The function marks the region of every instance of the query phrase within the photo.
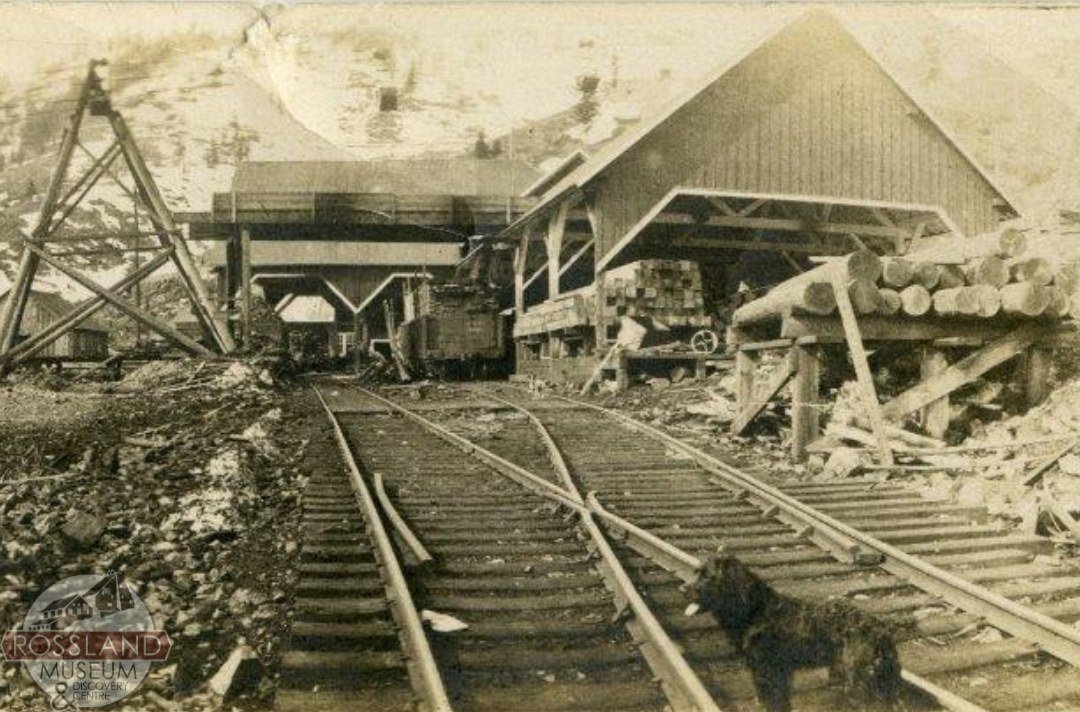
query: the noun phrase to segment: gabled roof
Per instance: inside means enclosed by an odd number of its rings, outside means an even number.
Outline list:
[[[730,60],[694,83],[689,90],[679,96],[661,111],[638,124],[626,133],[612,141],[546,191],[538,204],[509,226],[504,232],[509,232],[530,221],[547,210],[562,197],[583,188],[622,155],[668,120],[685,105],[705,91],[760,49],[785,33],[807,23],[818,23],[850,38],[885,74],[904,96],[918,107],[942,135],[987,182],[1014,214],[1019,214],[1013,201],[1008,198],[988,172],[925,107],[912,93],[888,68],[886,64],[837,17],[829,11],[816,9],[807,12],[792,21],[772,25],[764,36],[747,45]]]
[[[240,163],[234,176],[232,191],[239,193],[338,193],[416,195],[486,196],[515,196],[539,178],[539,172],[524,162],[505,159],[481,159],[461,157],[455,158],[383,160],[377,161],[265,161]]]
[[[540,197],[552,187],[588,160],[588,154],[582,150],[578,149],[560,160],[555,166],[522,192],[522,197]]]

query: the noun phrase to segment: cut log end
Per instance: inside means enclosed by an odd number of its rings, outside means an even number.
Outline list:
[[[915,269],[914,266],[910,261],[902,258],[895,257],[891,258],[886,258],[882,263],[882,276],[881,281],[886,287],[903,288],[913,281]]]
[[[916,284],[907,286],[900,294],[903,313],[909,316],[922,316],[929,312],[933,302],[931,295],[927,288],[921,285]]]

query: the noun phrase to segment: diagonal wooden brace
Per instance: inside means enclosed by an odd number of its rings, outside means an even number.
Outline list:
[[[790,349],[783,363],[777,371],[773,373],[765,388],[764,393],[754,394],[752,386],[747,404],[734,420],[730,427],[731,434],[741,434],[765,407],[770,400],[779,392],[795,373],[797,366],[797,355],[795,349]]]
[[[62,336],[68,330],[94,314],[109,303],[103,297],[96,296],[78,305],[41,331],[20,342],[8,352],[0,357],[0,373],[30,358]],[[109,291],[120,293],[151,274],[170,260],[172,251],[166,251],[108,287]]]
[[[69,277],[147,327],[195,354],[209,356],[214,355],[210,350],[186,336],[163,321],[151,315],[122,297],[99,285],[85,275],[55,259],[48,253],[30,242],[25,242],[26,249],[34,253],[38,258]]]
[[[960,360],[935,376],[923,381],[899,395],[882,407],[882,412],[887,419],[897,420],[926,406],[974,380],[991,369],[1021,353],[1046,334],[1046,325],[1036,323],[1027,323]]]

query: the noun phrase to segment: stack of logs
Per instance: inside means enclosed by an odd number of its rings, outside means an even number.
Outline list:
[[[760,298],[741,307],[733,316],[735,326],[778,320],[787,314],[830,316],[838,308],[830,280],[833,270],[840,270],[849,285],[849,296],[855,311],[860,315],[919,317],[936,316],[947,317],[990,318],[1006,315],[1011,317],[1059,319],[1080,314],[1080,297],[1074,296],[1080,286],[1080,264],[1072,262],[1055,267],[1044,258],[1025,256],[1026,240],[1018,230],[1002,231],[991,252],[976,257],[956,258],[939,251],[916,252],[906,257],[879,257],[866,249],[833,261],[781,283]]]

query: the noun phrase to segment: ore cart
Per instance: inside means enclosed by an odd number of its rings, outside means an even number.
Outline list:
[[[507,369],[507,333],[494,296],[487,288],[471,285],[436,285],[425,283],[412,293],[417,316],[401,325],[398,333],[401,349],[413,368],[438,377],[475,378],[502,375]]]

